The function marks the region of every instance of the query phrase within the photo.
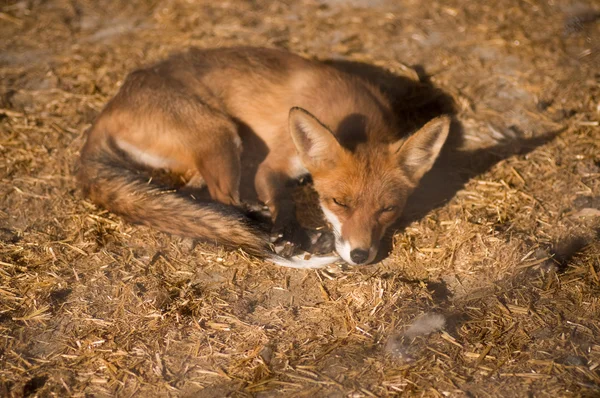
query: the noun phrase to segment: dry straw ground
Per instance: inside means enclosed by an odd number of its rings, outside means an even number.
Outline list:
[[[496,2],[392,0],[225,1],[3,0],[0,4],[0,396],[142,396],[396,396],[600,396],[600,126],[600,6],[591,0],[573,1],[500,0]],[[280,269],[239,253],[191,242],[127,223],[82,199],[73,176],[83,134],[128,71],[187,46],[211,47],[242,44],[284,48],[320,59],[355,61],[374,66],[411,128],[454,102],[454,137],[390,242],[391,252],[381,263],[363,267],[310,271]],[[430,335],[419,331],[441,321],[446,325]],[[391,79],[383,70],[402,77]]]

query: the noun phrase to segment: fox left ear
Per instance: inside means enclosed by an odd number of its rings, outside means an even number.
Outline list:
[[[400,166],[407,174],[411,181],[417,184],[422,177],[430,170],[438,156],[448,136],[450,125],[450,117],[446,116],[440,116],[430,121],[423,127],[406,140],[404,143],[398,142],[391,145],[391,151],[396,154]]]
[[[300,155],[303,164],[309,171],[335,161],[342,148],[333,133],[315,117],[304,109],[297,107],[293,107],[289,114],[289,126],[292,139]]]

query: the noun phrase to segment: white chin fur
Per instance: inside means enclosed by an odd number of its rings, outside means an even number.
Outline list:
[[[321,207],[326,219],[332,226],[334,230],[335,235],[337,236],[341,236],[341,232],[342,226],[339,220],[336,215],[327,208],[321,204]]]
[[[349,243],[344,241],[340,239],[336,239],[336,250],[337,252],[344,261],[351,265],[356,265],[356,263],[352,261],[350,256],[351,248]]]

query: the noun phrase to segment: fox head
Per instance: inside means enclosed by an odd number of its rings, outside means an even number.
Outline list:
[[[433,165],[448,135],[450,120],[447,116],[435,118],[407,139],[389,143],[370,143],[358,146],[352,151],[343,147],[334,134],[314,116],[300,108],[293,108],[289,115],[290,133],[304,167],[310,172],[324,215],[333,228],[336,239],[336,250],[346,263],[356,265],[372,262],[378,252],[380,241],[387,228],[399,218],[408,198],[423,176]]]

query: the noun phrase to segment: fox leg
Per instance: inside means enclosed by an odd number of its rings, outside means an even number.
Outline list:
[[[218,129],[204,132],[202,136],[203,140],[195,147],[191,147],[191,155],[196,169],[184,188],[190,190],[206,188],[212,200],[228,205],[241,206],[240,195],[241,163],[241,142],[234,129]]]
[[[241,170],[240,160],[241,152],[241,142],[235,122],[228,117],[218,98],[192,76],[174,76],[171,72],[156,67],[135,71],[128,76],[120,91],[109,104],[96,125],[96,130],[119,132],[114,138],[120,148],[129,154],[134,161],[157,169],[167,169],[182,176],[187,182],[185,189],[201,189],[205,184],[212,199],[228,205],[240,205],[239,189]]]
[[[188,120],[184,126],[178,126],[180,130],[186,131],[178,137],[186,137],[177,145],[181,145],[180,153],[186,153],[185,157],[188,161],[185,190],[197,190],[206,187],[212,200],[228,205],[241,206],[240,195],[241,159],[242,145],[234,122],[224,115],[203,107],[198,107],[193,114],[186,113]]]
[[[233,124],[227,128],[221,128],[217,130],[211,135],[210,144],[204,143],[200,149],[194,153],[197,167],[199,172],[199,176],[192,178],[189,183],[198,182],[202,180],[206,185],[212,199],[224,204],[237,206],[241,205],[240,196],[241,162],[241,142]]]
[[[280,228],[290,221],[291,218],[295,218],[295,205],[288,187],[289,177],[284,174],[284,172],[272,166],[268,158],[258,167],[255,179],[255,188],[257,193],[258,199],[266,205],[270,210],[273,223],[276,228]]]
[[[181,142],[193,161],[192,175],[185,186],[190,189],[198,189],[206,186],[210,197],[214,200],[227,205],[240,206],[240,188],[242,143],[237,131],[237,125],[218,106],[217,100],[209,93],[203,91],[202,103],[197,102],[193,96],[187,97],[188,101],[185,113],[176,115],[179,120],[186,120],[183,126],[187,131],[185,135],[186,139]],[[213,106],[207,106],[211,101]]]

